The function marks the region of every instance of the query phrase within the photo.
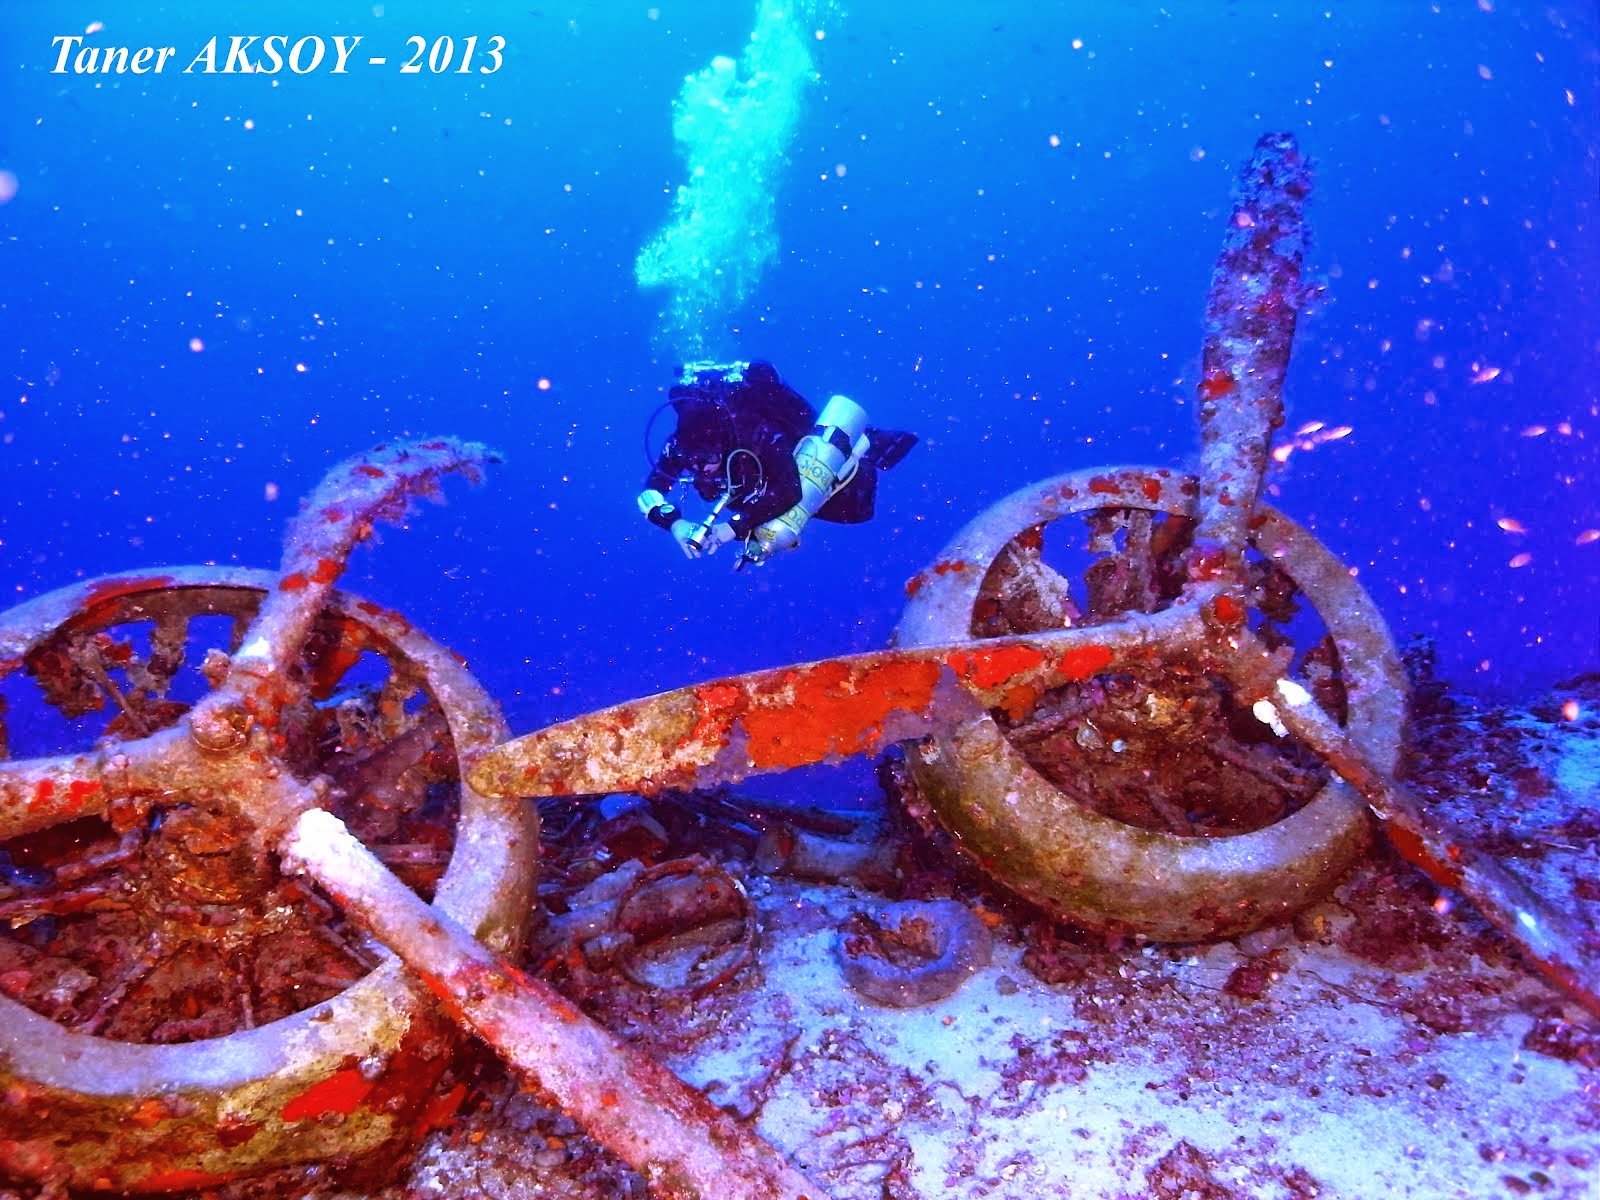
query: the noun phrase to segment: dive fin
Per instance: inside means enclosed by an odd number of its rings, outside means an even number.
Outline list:
[[[863,458],[866,463],[880,469],[888,469],[896,466],[917,443],[919,439],[917,435],[904,431],[884,430],[868,427],[867,432],[869,446]]]

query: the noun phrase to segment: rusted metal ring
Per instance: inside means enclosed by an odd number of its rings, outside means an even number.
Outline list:
[[[395,958],[386,955],[379,966],[331,999],[278,1021],[212,1039],[176,1044],[133,1044],[72,1032],[6,997],[0,997],[0,1171],[74,1188],[155,1191],[201,1188],[277,1166],[333,1159],[357,1160],[379,1148],[405,1146],[444,1111],[427,1090],[446,1063],[460,1033]],[[516,944],[528,913],[537,857],[537,814],[531,805],[483,797],[462,783],[453,852],[436,891],[435,905],[490,945],[505,950]],[[508,736],[496,705],[457,658],[395,614],[347,594],[333,593],[327,611],[358,625],[399,654],[441,706],[465,780],[465,760]],[[185,567],[98,578],[58,590],[0,614],[0,661],[11,667],[61,625],[99,604],[177,588],[265,593],[279,582],[271,572],[210,567]]]
[[[1051,912],[1085,927],[1173,942],[1233,935],[1284,918],[1327,891],[1359,854],[1370,836],[1365,806],[1347,785],[1334,779],[1299,811],[1261,830],[1227,836],[1191,837],[1141,829],[1086,811],[1043,778],[986,713],[948,734],[908,747],[907,760],[920,794],[959,848],[991,876]],[[992,506],[957,534],[933,565],[916,577],[896,637],[901,646],[938,645],[969,637],[974,604],[995,556],[1021,532],[1071,513],[1121,507],[1187,515],[1198,491],[1194,479],[1165,469],[1129,467],[1063,474],[1029,486]],[[1290,576],[1326,625],[1339,651],[1348,698],[1350,734],[1376,767],[1391,773],[1397,764],[1405,701],[1404,676],[1392,640],[1373,603],[1349,572],[1309,534],[1275,510],[1259,508],[1252,543]]]
[[[612,914],[611,927],[623,934],[655,923],[630,911],[652,887],[664,880],[686,878],[702,879],[717,894],[712,901],[731,901],[739,910],[739,935],[712,961],[719,964],[711,975],[682,984],[665,984],[646,971],[638,956],[656,939],[631,940],[617,955],[617,968],[633,984],[653,990],[671,990],[694,996],[707,992],[730,980],[754,960],[758,933],[756,912],[742,883],[719,864],[707,858],[695,856],[663,862],[639,872],[619,894]],[[664,942],[675,935],[667,932],[659,940]]]
[[[886,1007],[911,1008],[944,1000],[957,992],[973,974],[990,964],[994,943],[989,927],[970,907],[954,899],[884,903],[875,913],[858,912],[839,933],[834,946],[845,983],[860,996]]]

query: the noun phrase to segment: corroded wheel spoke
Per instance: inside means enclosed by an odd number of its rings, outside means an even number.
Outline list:
[[[373,809],[394,829],[373,836],[403,848],[398,857],[448,920],[499,946],[519,941],[537,857],[536,813],[458,787],[463,758],[507,737],[497,709],[457,659],[386,609],[331,591],[352,546],[452,473],[472,473],[492,456],[480,446],[440,439],[384,447],[336,467],[292,529],[282,573],[186,567],[88,580],[0,611],[0,753],[46,756],[0,763],[0,900],[11,920],[0,925],[0,1118],[6,1162],[53,1189],[157,1191],[209,1187],[255,1171],[329,1157],[369,1154],[388,1161],[446,1113],[434,1092],[455,1046],[452,1028],[389,956],[310,883],[282,873],[275,846],[284,821],[324,801],[355,815]],[[325,1120],[329,1080],[339,1090],[337,1128]],[[361,1062],[359,1095],[351,1096],[349,1062]],[[337,651],[318,658],[310,638]],[[355,768],[360,787],[338,788]]]
[[[25,884],[0,884],[0,939],[22,937],[35,949],[30,983],[14,977],[4,991],[25,1002],[71,989],[73,1003],[40,1008],[85,1032],[133,1041],[168,1042],[220,1035],[281,1017],[338,993],[380,961],[350,935],[344,915],[306,884],[280,877],[274,859],[212,789],[185,724],[170,729],[189,708],[179,697],[225,677],[218,647],[193,644],[207,633],[238,642],[256,614],[264,589],[200,584],[138,589],[90,605],[44,636],[24,659],[46,705],[102,744],[96,753],[0,764],[0,851],[33,866]],[[395,858],[398,871],[430,897],[451,857],[457,768],[448,720],[420,670],[361,614],[331,613],[314,621],[305,649],[305,696],[287,690],[283,731],[266,745],[290,773],[255,784],[279,806],[294,803],[295,778],[331,780],[328,803],[377,850],[394,841],[409,849]],[[197,617],[222,617],[229,626],[203,631]],[[186,666],[205,675],[178,691]],[[89,955],[95,963],[83,972],[70,964]]]
[[[105,761],[101,755],[89,754],[0,762],[0,840],[32,832],[87,815],[103,813],[114,801],[127,795],[115,778],[108,780]]]
[[[1329,887],[1366,841],[1365,815],[1355,797],[1308,754],[1278,742],[1204,655],[1205,631],[1188,646],[1170,646],[1046,691],[1020,695],[907,755],[913,777],[934,818],[980,861],[1002,865],[1000,880],[1044,907],[1082,925],[1184,941],[1236,932],[1291,912]],[[1018,492],[972,522],[916,581],[897,637],[902,645],[937,645],[972,627],[1024,632],[1045,607],[1015,586],[1017,549],[1039,541],[1039,529],[1076,512],[1086,521],[1086,633],[1100,633],[1205,607],[1185,593],[1196,484],[1160,469],[1060,475]],[[1331,631],[1340,664],[1366,659],[1351,705],[1352,728],[1379,763],[1393,767],[1398,726],[1388,708],[1401,693],[1398,659],[1370,602],[1322,547],[1279,515],[1258,509],[1259,559],[1241,557],[1261,606],[1256,625],[1286,645],[1273,622],[1292,617],[1297,589],[1306,593]],[[1328,682],[1342,692],[1346,670]]]
[[[971,633],[976,637],[1002,636],[1009,633],[1036,632],[1071,627],[1082,615],[1068,580],[1042,559],[1042,528],[1036,528],[1014,538],[999,553],[991,570],[991,590],[974,608]]]
[[[1164,586],[1172,571],[1170,555],[1158,542],[1155,514],[1143,509],[1115,508],[1086,513],[1089,552],[1100,556],[1087,570],[1085,581],[1088,597],[1088,618],[1097,621],[1110,620],[1125,612],[1153,612],[1175,597],[1177,590]]]
[[[1029,707],[996,710],[993,717],[1034,768],[1076,803],[1126,823],[1179,836],[1208,836],[1263,827],[1302,807],[1327,780],[1327,772],[1292,743],[1267,740],[1264,726],[1239,708],[1226,681],[1173,660],[1135,666],[1046,692]],[[1074,549],[1088,557],[1082,572],[1088,613],[1071,617],[1093,628],[1169,608],[1180,598],[1193,523],[1182,516],[1123,504],[1083,511],[1084,541]],[[1065,624],[1058,597],[1072,588],[1042,557],[1049,525],[1037,525],[1017,535],[997,552],[974,599],[973,635],[1045,632]],[[1291,577],[1257,555],[1246,560],[1261,632],[1275,647],[1294,644],[1283,628],[1299,611],[1300,592]],[[1061,521],[1060,532],[1071,532],[1076,524]]]

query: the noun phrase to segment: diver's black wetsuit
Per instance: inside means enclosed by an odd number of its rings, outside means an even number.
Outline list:
[[[669,392],[669,401],[679,421],[644,485],[665,494],[687,473],[702,500],[716,501],[730,481],[734,487],[725,514],[737,538],[744,539],[758,526],[788,511],[802,498],[794,448],[815,426],[818,412],[802,397],[783,383],[770,363],[751,362],[736,381],[712,371],[702,372],[693,383],[674,386]],[[870,453],[859,465],[851,481],[828,500],[815,516],[838,523],[860,523],[872,518],[875,502],[877,467]],[[667,530],[682,513],[668,504],[649,513],[650,521]]]

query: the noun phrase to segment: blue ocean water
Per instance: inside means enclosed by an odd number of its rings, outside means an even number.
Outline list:
[[[677,368],[655,335],[662,297],[636,289],[634,257],[665,220],[683,169],[672,144],[671,106],[685,76],[741,49],[752,25],[750,0],[604,3],[160,4],[12,5],[0,19],[0,164],[16,187],[0,215],[0,585],[8,603],[99,573],[192,562],[272,566],[294,505],[333,463],[378,441],[444,432],[493,444],[506,462],[357,553],[345,585],[404,614],[465,657],[520,732],[596,706],[734,671],[881,647],[893,628],[908,580],[981,508],[1033,479],[1096,464],[1191,465],[1203,301],[1238,169],[1263,131],[1289,129],[1317,163],[1308,269],[1327,289],[1301,323],[1287,390],[1290,431],[1315,421],[1351,434],[1292,455],[1272,474],[1273,500],[1357,569],[1398,636],[1431,634],[1445,676],[1470,689],[1514,694],[1600,665],[1600,504],[1594,467],[1600,430],[1599,19],[1590,1],[1457,0],[862,3],[827,21],[776,207],[780,254],[732,322],[739,355],[767,359],[814,401],[841,390],[924,441],[881,485],[873,523],[815,528],[796,554],[734,575],[728,555],[691,563],[634,509],[645,468],[641,433]],[[184,74],[180,69],[213,35],[358,36],[389,65],[298,75]],[[55,73],[55,37],[85,33],[87,44],[179,48],[161,75]],[[409,38],[505,38],[503,67],[491,75],[400,74]]]

